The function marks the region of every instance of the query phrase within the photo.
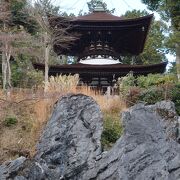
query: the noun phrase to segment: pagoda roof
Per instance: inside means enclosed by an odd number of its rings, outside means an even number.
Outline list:
[[[68,64],[62,65],[53,65],[49,66],[49,75],[66,74],[78,74],[83,77],[97,77],[95,76],[102,77],[111,77],[114,75],[117,77],[121,77],[126,75],[130,72],[132,71],[134,75],[146,75],[150,73],[161,73],[165,72],[167,62],[163,62],[158,64],[142,65],[135,65],[119,64],[97,65],[83,64],[79,63],[77,64],[73,64],[67,65]],[[44,71],[44,64],[38,63],[34,63],[33,65],[35,69],[42,70]]]
[[[52,27],[56,27],[58,32],[58,22],[63,21],[63,20],[69,23],[71,27],[68,32],[70,34],[68,35],[79,34],[79,37],[74,41],[70,43],[66,42],[64,44],[64,49],[61,45],[54,43],[54,50],[58,55],[62,54],[72,56],[76,56],[80,59],[88,56],[101,55],[111,56],[117,58],[115,59],[120,59],[120,56],[130,55],[134,56],[138,55],[143,52],[144,47],[147,36],[150,26],[151,21],[153,17],[153,14],[142,17],[132,19],[128,19],[112,15],[106,12],[93,12],[93,13],[86,15],[73,18],[57,17],[53,18],[53,19],[50,23]],[[68,48],[65,47],[67,43]]]
[[[79,21],[98,22],[96,21],[100,22],[115,21],[119,21],[124,19],[124,18],[117,16],[111,14],[103,11],[99,12],[93,12],[89,14],[83,16],[79,16],[72,19],[72,21]]]

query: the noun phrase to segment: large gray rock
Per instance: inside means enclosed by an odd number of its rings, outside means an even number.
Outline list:
[[[57,103],[51,118],[46,127],[39,142],[37,150],[37,155],[35,158],[35,160],[38,165],[43,171],[42,171],[46,178],[54,180],[54,179],[67,178],[74,178],[79,179],[79,174],[84,173],[89,169],[93,168],[97,157],[101,154],[101,142],[100,142],[102,130],[103,130],[102,125],[102,115],[99,107],[95,101],[91,98],[87,96],[79,95],[69,95],[61,98]],[[33,166],[33,174],[34,174],[36,170]],[[30,172],[30,176],[32,176],[32,172]],[[32,179],[37,179],[33,176]]]
[[[0,167],[0,180],[4,180],[9,179],[10,176],[13,180],[17,175],[17,172],[23,168],[24,164],[24,163],[26,159],[25,157],[20,157],[16,159],[16,160],[3,163]]]
[[[115,145],[104,157],[104,158],[97,163],[96,168],[87,172],[94,175],[93,178],[99,180],[106,179],[113,180],[111,179],[126,180],[180,180],[180,145],[173,139],[168,134],[174,134],[166,130],[166,126],[165,122],[168,120],[161,116],[158,114],[159,108],[164,109],[158,104],[151,106],[146,106],[143,104],[138,104],[133,107],[128,111],[123,113],[122,116],[124,128],[124,132],[123,136],[119,139]],[[96,169],[96,171],[94,174],[94,169]],[[85,173],[84,178],[87,177]],[[170,113],[172,109],[169,109]],[[172,116],[169,120],[172,120]],[[174,120],[176,119],[174,116]]]
[[[93,99],[87,96],[81,95],[68,95],[63,97],[56,103],[54,111],[43,133],[37,148],[37,154],[32,161],[23,159],[22,157],[18,167],[18,159],[7,164],[0,165],[0,179],[31,180],[43,180],[41,179],[56,180],[62,179],[69,180],[127,180],[180,180],[180,145],[178,142],[178,119],[175,112],[173,103],[164,101],[151,106],[146,106],[143,104],[138,104],[122,114],[124,133],[109,152],[102,152],[100,142],[102,130],[102,115],[99,107]],[[11,167],[14,162],[16,165],[11,174]]]

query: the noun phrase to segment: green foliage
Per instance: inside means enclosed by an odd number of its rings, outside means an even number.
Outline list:
[[[176,111],[180,116],[180,83],[177,84],[173,87],[171,92],[172,100],[175,104],[176,110]]]
[[[111,147],[112,145],[113,144],[119,139],[122,134],[123,130],[122,126],[120,122],[119,117],[115,116],[118,114],[115,115],[111,114],[105,114],[104,116],[104,120],[103,125],[104,129],[102,133],[101,140],[102,145],[103,149],[107,149]]]
[[[147,39],[143,53],[142,53],[135,59],[134,63],[139,64],[143,64],[141,63],[147,64],[151,64],[158,63],[164,61],[166,61],[166,58],[165,53],[166,55],[165,46],[165,40],[168,38],[164,35],[167,31],[167,25],[163,22],[159,20],[160,21],[157,21],[153,19],[151,26],[150,31],[148,35]],[[131,11],[127,11],[124,16],[126,18],[136,18],[148,15],[149,14],[147,11],[143,10],[144,11],[137,10],[133,10]],[[131,63],[131,58],[126,57],[126,63],[129,64]]]
[[[130,10],[126,11],[126,12],[123,16],[123,17],[128,18],[136,18],[149,15],[149,13],[145,10],[140,11],[142,10],[137,10],[133,9],[135,10],[129,11]]]
[[[119,78],[117,84],[118,82],[120,94],[121,96],[122,94],[122,98],[123,96],[126,102],[127,106],[130,106],[134,104],[137,100],[140,92],[138,91],[140,91],[136,86],[136,78],[132,75],[134,74],[130,73],[128,74],[124,77]]]
[[[169,32],[167,33],[170,33],[168,40],[167,39],[166,45],[173,54],[177,46],[180,46],[180,13],[179,15],[180,9],[180,0],[144,0],[140,0],[147,5],[149,9],[157,12],[160,14],[161,18],[167,22],[171,21],[171,25],[173,26],[169,26]]]
[[[59,13],[60,7],[58,6],[54,6],[50,0],[38,0],[38,1],[36,0],[35,3],[35,7],[39,9],[41,11],[40,13],[45,15],[45,13],[56,15],[60,14]]]
[[[6,117],[3,123],[6,127],[10,127],[17,124],[18,121],[17,121],[16,117]]]
[[[166,51],[174,55],[176,54],[174,53],[178,50],[176,49],[178,44],[180,44],[180,31],[171,31],[168,37],[165,42],[167,48],[169,49]]]
[[[109,14],[113,14],[115,10],[115,8],[111,9],[109,9],[107,8],[107,4],[104,2],[97,0],[91,0],[88,2],[87,3],[89,11],[87,14],[87,12],[83,13],[83,9],[80,10],[78,14],[78,16],[82,16],[88,14],[88,13],[92,13],[94,11],[95,7],[97,7],[98,4],[102,5],[102,6],[106,12],[111,13]],[[73,17],[73,13],[72,15],[68,15],[71,16]],[[64,13],[65,15],[68,13]]]
[[[124,92],[123,93],[127,91],[130,87],[135,86],[135,76],[134,78],[133,73],[129,72],[131,73],[128,74],[124,77],[122,77],[118,79],[118,83],[120,88],[120,92]]]
[[[41,86],[44,79],[44,77],[42,71],[31,70],[33,71],[28,71],[27,74],[27,81],[24,83],[26,83],[25,86],[30,88],[32,87],[36,87]]]
[[[143,91],[142,91],[141,95],[140,95],[138,100],[141,101],[146,102],[148,104],[155,104],[156,102],[164,100],[164,92],[162,88],[152,87],[147,89]]]
[[[12,68],[12,84],[14,87],[29,88],[36,86],[42,85],[43,79],[44,81],[43,73],[41,71],[37,71],[33,68],[30,60],[31,58],[30,56],[24,55],[20,54],[22,55],[17,56],[16,61],[14,61],[11,68]]]
[[[65,12],[60,12],[60,15],[64,17],[68,17],[72,18],[76,17],[74,13],[67,14],[69,13]],[[83,10],[82,9],[79,13],[81,14]]]
[[[28,1],[26,0],[11,0],[10,3],[11,19],[11,26],[13,26],[19,29],[20,30],[22,30],[22,26],[28,33],[32,34],[35,34],[37,32],[38,28],[38,26],[35,20],[34,21],[28,12]]]
[[[151,10],[157,10],[159,6],[163,5],[161,3],[163,2],[160,0],[142,0],[143,3],[147,4],[148,8]],[[164,1],[165,0],[163,0],[163,1]]]
[[[97,0],[91,0],[88,2],[87,3],[89,10],[89,12],[93,12],[95,8],[97,5],[97,4],[101,3],[103,8],[106,9],[104,10],[110,13],[113,14],[115,10],[115,8],[114,8],[110,10],[107,8],[107,4],[104,2]]]
[[[179,11],[180,13],[180,8],[179,3],[180,5],[180,0],[174,0],[176,1],[168,0],[142,0],[142,2],[146,4],[150,10],[156,11],[159,12],[159,13],[164,20],[169,21],[170,17],[172,21],[172,23],[173,25],[176,30],[180,29],[179,28],[179,22],[180,18]]]
[[[162,84],[171,83],[175,83],[177,81],[176,76],[175,76],[172,74],[164,74],[166,75],[158,74],[150,74],[147,76],[141,76],[137,77],[137,85],[141,88],[147,88],[153,86],[157,86]]]
[[[123,77],[118,81],[120,90],[120,94],[124,97],[127,106],[131,106],[135,104],[140,101],[146,102],[148,104],[153,104],[159,101],[164,100],[172,100],[175,104],[176,110],[180,115],[180,84],[177,84],[177,77],[173,74],[168,73],[170,74],[150,74],[147,76],[140,76],[136,78],[132,76],[132,73],[125,77]]]
[[[171,62],[171,65],[169,69],[168,70],[169,74],[170,73],[176,74],[177,73],[176,68],[176,62]]]

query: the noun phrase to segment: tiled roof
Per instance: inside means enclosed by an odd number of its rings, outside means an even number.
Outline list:
[[[124,18],[117,16],[115,16],[106,12],[94,12],[83,16],[79,16],[73,19],[72,21],[116,21],[123,20]]]

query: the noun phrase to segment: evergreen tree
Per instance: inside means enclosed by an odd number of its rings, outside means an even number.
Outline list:
[[[86,14],[91,13],[95,10],[95,7],[97,7],[99,3],[101,5],[106,12],[113,14],[115,10],[115,8],[111,9],[108,9],[107,4],[104,2],[100,0],[89,0],[91,1],[87,2],[89,12],[85,12],[84,14],[82,9],[81,9],[78,14],[78,16],[81,16]]]
[[[161,15],[162,19],[168,22],[171,21],[171,32],[169,42],[168,40],[169,47],[172,52],[175,51],[176,57],[176,61],[177,75],[180,82],[180,0],[142,0],[142,2],[146,4],[150,10],[156,11]]]
[[[31,34],[35,34],[36,33],[38,29],[38,25],[35,20],[31,17],[28,11],[29,5],[27,1],[28,0],[11,0],[10,3],[10,8],[12,16],[12,25],[14,25],[19,26],[17,27],[23,26],[26,31]]]
[[[53,5],[51,0],[36,0],[35,3],[35,9],[36,7],[39,12],[40,13],[45,16],[45,14],[47,14],[58,15],[60,12],[60,8],[59,6],[55,6]]]
[[[21,32],[22,29],[20,24],[16,23],[15,24],[14,17],[12,5],[14,3],[13,1],[3,0],[0,3],[0,49],[2,53],[2,80],[3,88],[4,90],[11,87],[11,67],[10,63],[11,57],[15,52],[17,49],[16,45],[15,47],[16,42],[20,40],[23,36],[23,35]],[[18,9],[16,12],[17,12],[23,9]],[[14,11],[15,12],[15,8]],[[20,29],[20,33],[19,31]]]
[[[139,64],[143,63],[146,64],[153,64],[161,62],[167,60],[165,55],[166,53],[165,41],[166,37],[165,34],[167,30],[167,28],[166,24],[159,20],[160,21],[155,21],[157,20],[153,19],[149,33],[146,41],[144,50],[136,59],[134,63]],[[133,10],[131,11],[127,11],[124,16],[124,17],[129,18],[136,18],[148,15],[148,12],[144,10],[143,11],[137,10]],[[125,57],[126,63],[130,63],[131,59],[126,57],[126,59]]]
[[[100,0],[91,0],[88,2],[87,3],[89,11],[89,12],[93,12],[95,8],[95,6],[96,8],[98,4],[101,4],[105,11],[110,13],[113,14],[115,10],[115,8],[114,8],[110,10],[107,8],[107,4],[104,2]]]

